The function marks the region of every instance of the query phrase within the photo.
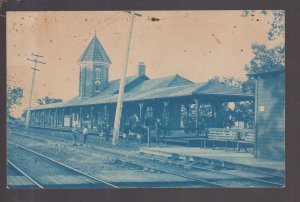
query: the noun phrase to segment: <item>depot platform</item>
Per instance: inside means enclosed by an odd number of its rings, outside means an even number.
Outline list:
[[[156,155],[160,157],[185,160],[186,162],[190,161],[202,163],[209,164],[216,166],[224,167],[230,169],[234,169],[269,175],[281,177],[285,177],[285,163],[283,162],[260,159],[254,158],[252,153],[245,153],[233,151],[216,150],[204,148],[186,147],[175,146],[169,147],[156,147],[154,146],[151,148],[144,147],[140,148],[140,153],[150,155]]]

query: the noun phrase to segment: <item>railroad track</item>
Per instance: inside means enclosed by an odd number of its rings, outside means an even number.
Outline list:
[[[210,182],[206,180],[200,178],[196,176],[194,176],[190,174],[184,174],[183,172],[179,172],[175,169],[168,169],[164,168],[161,166],[155,166],[155,165],[144,162],[138,162],[131,160],[128,158],[123,158],[119,156],[118,157],[111,155],[100,153],[102,154],[98,154],[92,153],[95,151],[86,147],[85,150],[77,148],[72,147],[67,145],[64,145],[64,147],[68,147],[73,149],[86,155],[104,158],[112,159],[117,161],[121,161],[131,165],[138,166],[141,168],[148,168],[157,171],[170,174],[173,175],[187,179],[194,182],[198,182],[201,186],[208,187],[223,187],[223,186],[217,183]],[[27,135],[17,134],[24,137],[33,138],[37,140],[42,140],[40,139],[35,137],[31,137]]]
[[[8,178],[8,183],[7,188],[11,189],[14,188],[30,188],[43,189],[44,187],[33,179],[26,173],[23,171],[17,166],[8,160],[7,161],[7,166],[8,170],[7,172],[9,177]]]
[[[24,175],[34,183],[37,187],[42,189],[47,188],[55,188],[59,187],[68,188],[118,188],[118,186],[112,184],[101,179],[97,178],[64,164],[53,159],[28,148],[19,144],[15,143],[11,141],[7,141],[8,145],[8,149],[10,150],[9,163],[16,169]],[[14,150],[14,155],[11,154],[11,150]],[[12,164],[12,158],[16,162]],[[10,185],[7,186],[10,187]]]
[[[180,162],[175,162],[171,160],[165,159],[161,159],[157,160],[157,158],[152,158],[148,156],[147,158],[143,157],[134,156],[118,152],[114,152],[110,150],[102,148],[96,147],[90,148],[74,148],[79,152],[85,152],[89,153],[97,151],[101,152],[101,155],[113,159],[119,160],[123,162],[159,171],[168,173],[204,183],[208,186],[219,187],[224,187],[223,183],[214,182],[210,180],[206,180],[197,176],[193,174],[180,171],[179,172],[177,167],[177,169],[169,168],[165,168],[165,166],[155,165],[153,161],[159,162],[161,164],[166,164],[181,167],[186,166]],[[211,174],[220,175],[225,175],[237,181],[246,181],[251,184],[262,187],[266,186],[271,187],[282,187],[283,184],[271,181],[265,180],[267,178],[273,176],[263,176],[265,179],[261,179],[253,177],[249,177],[241,175],[224,172],[213,169],[209,169],[202,166],[194,165],[189,165],[189,167],[195,169],[199,171],[205,171],[206,173],[210,172]],[[67,140],[65,139],[59,138],[46,135],[42,135],[42,136],[62,142]],[[30,138],[40,139],[30,135],[26,135],[18,133],[17,135],[26,136]]]

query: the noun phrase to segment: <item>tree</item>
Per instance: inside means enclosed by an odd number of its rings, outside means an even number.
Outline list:
[[[275,70],[284,69],[285,61],[285,50],[284,46],[280,45],[276,46],[272,48],[268,48],[264,45],[256,44],[252,44],[252,49],[254,54],[254,58],[245,66],[245,70],[246,70],[248,74],[252,74],[260,72],[274,71]]]
[[[13,108],[16,106],[20,106],[22,104],[22,100],[24,97],[23,93],[23,89],[19,87],[12,87],[8,86],[7,89],[7,115],[9,115],[10,117]]]
[[[210,84],[214,84],[227,86],[232,87],[241,87],[242,83],[242,81],[237,79],[233,77],[222,77],[222,78],[218,76],[215,76],[209,80],[208,83]]]
[[[269,40],[275,40],[279,38],[280,37],[285,37],[285,11],[283,10],[275,10],[269,11],[265,10],[261,10],[260,13],[264,15],[266,15],[270,13],[272,13],[273,17],[273,20],[270,28],[267,34]],[[254,10],[244,10],[241,16],[244,17],[255,16],[255,13],[256,15],[258,11]]]
[[[275,46],[268,48],[263,44],[252,44],[252,48],[254,57],[245,67],[245,71],[246,70],[248,74],[254,74],[260,72],[274,71],[275,70],[284,69],[285,65],[285,45],[278,39],[285,36],[285,11],[281,10],[277,10],[269,11],[264,10],[260,12],[266,16],[270,11],[274,17],[269,30],[267,36],[270,41],[274,41]],[[250,16],[254,16],[255,11],[244,10],[242,14],[245,17]],[[279,44],[276,44],[279,40]]]
[[[268,39],[271,40],[276,40],[279,36],[285,37],[285,11],[283,10],[274,10],[276,11],[272,11],[273,15],[274,15],[274,19],[272,23],[271,28],[268,33]]]
[[[37,99],[36,102],[40,105],[42,105],[54,103],[63,102],[63,99],[53,98],[48,97],[48,96],[43,97],[45,98]]]
[[[271,11],[262,10],[261,12],[264,16],[271,12],[274,17],[269,30],[267,34],[268,40],[272,41],[277,45],[268,48],[265,44],[252,44],[252,49],[254,56],[253,58],[244,68],[249,76],[248,75],[248,80],[242,83],[242,87],[244,92],[250,92],[255,93],[255,82],[254,78],[249,75],[261,72],[264,72],[280,70],[285,68],[285,45],[278,39],[285,36],[285,11],[281,10],[277,10]],[[257,11],[245,10],[242,14],[243,17],[254,16]],[[276,44],[279,41],[279,43]]]

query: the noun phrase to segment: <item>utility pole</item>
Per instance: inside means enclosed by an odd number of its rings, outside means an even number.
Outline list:
[[[125,62],[124,67],[122,74],[122,76],[120,82],[118,97],[117,102],[115,117],[114,124],[113,136],[112,143],[114,145],[116,145],[118,140],[120,129],[120,124],[122,112],[123,102],[123,98],[125,81],[128,63],[129,58],[130,46],[132,34],[134,19],[135,15],[137,16],[141,16],[141,15],[134,12],[135,11],[129,12],[131,11],[126,11],[126,12],[131,14],[131,21],[129,29],[128,41],[127,46],[127,50]]]
[[[33,54],[31,55],[35,58],[34,59],[30,59],[28,58],[26,59],[32,62],[34,62],[34,67],[30,69],[34,70],[33,71],[31,87],[30,91],[30,95],[27,109],[26,120],[26,128],[28,128],[30,121],[31,102],[32,102],[33,89],[35,80],[35,77],[36,71],[40,71],[41,70],[37,69],[37,63],[46,64],[46,63],[39,61],[38,60],[39,58],[43,58],[44,57],[36,54],[31,53]]]

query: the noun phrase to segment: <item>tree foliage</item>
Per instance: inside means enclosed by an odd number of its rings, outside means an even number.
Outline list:
[[[63,99],[53,98],[51,98],[47,96],[46,96],[43,98],[37,99],[36,102],[40,105],[42,105],[54,103],[63,102]]]
[[[268,48],[264,45],[260,44],[254,44],[253,43],[252,48],[254,54],[254,58],[245,66],[245,70],[246,70],[248,74],[253,74],[259,72],[263,72],[272,71],[276,70],[283,69],[285,64],[285,50],[284,46],[280,45],[276,46],[272,48]]]
[[[7,115],[11,115],[12,109],[16,106],[20,106],[22,104],[22,100],[24,97],[23,93],[23,89],[19,87],[12,87],[8,86],[7,89]]]
[[[242,83],[242,81],[237,79],[233,77],[223,77],[215,76],[209,80],[208,83],[210,84],[214,84],[226,86],[233,87],[241,87]]]
[[[264,72],[273,71],[277,70],[284,69],[285,65],[285,45],[279,40],[278,44],[268,48],[265,44],[252,44],[252,50],[255,57],[245,66],[245,70],[246,70],[248,74],[254,74],[260,72]],[[273,20],[271,26],[267,34],[268,40],[278,42],[277,38],[278,39],[285,36],[285,11],[281,10],[274,10],[270,11],[262,10],[261,13],[265,15],[271,12],[273,16]],[[257,11],[245,10],[241,15],[245,17],[250,16],[254,16]]]
[[[273,10],[269,11],[265,10],[261,10],[259,13],[266,15],[270,13],[272,13],[273,17],[273,20],[271,24],[271,28],[269,30],[267,34],[269,40],[275,40],[279,38],[280,37],[284,37],[285,35],[285,11],[283,10]],[[254,16],[259,11],[253,10],[244,10],[241,16],[245,17]]]
[[[279,37],[281,36],[284,37],[285,35],[285,11],[283,10],[276,10],[272,11],[272,12],[274,16],[274,19],[272,23],[271,28],[268,33],[268,39],[271,40],[275,40]]]

